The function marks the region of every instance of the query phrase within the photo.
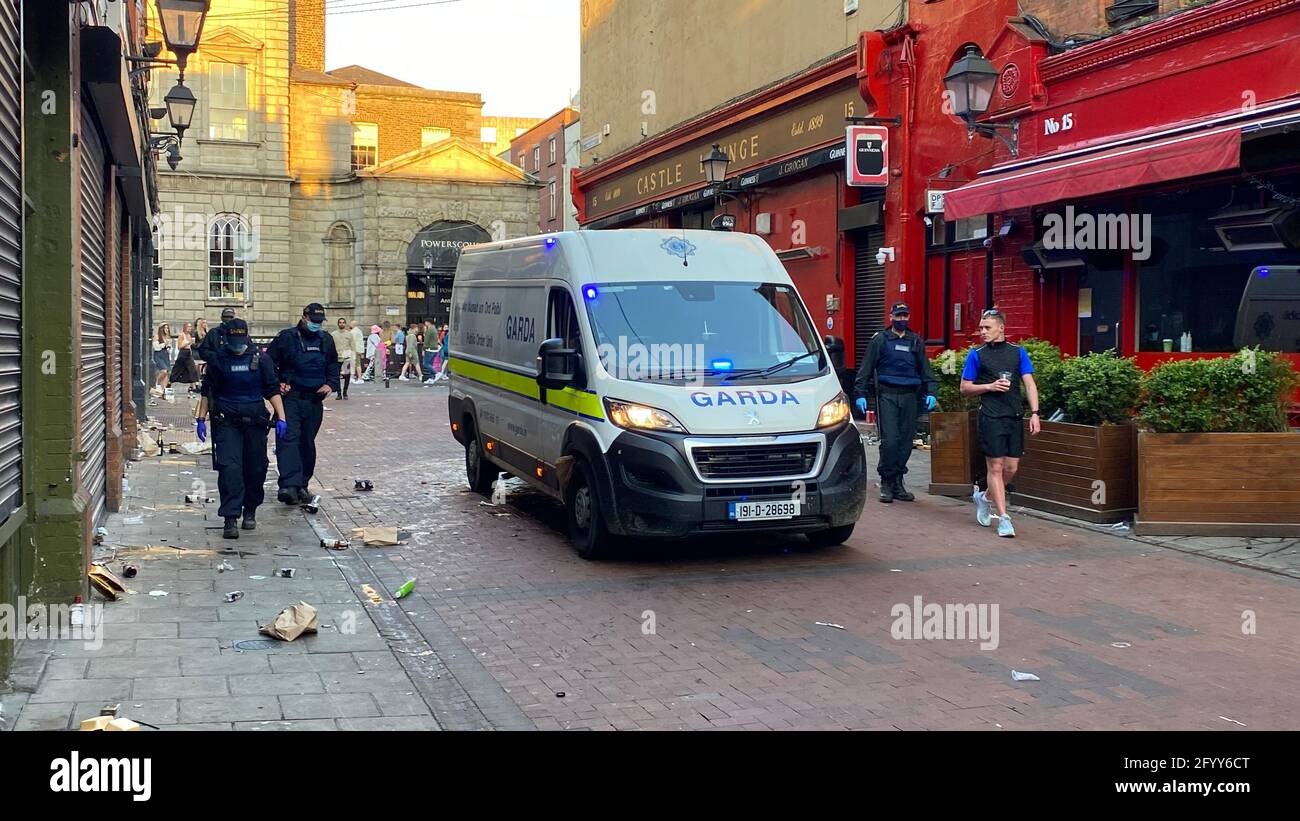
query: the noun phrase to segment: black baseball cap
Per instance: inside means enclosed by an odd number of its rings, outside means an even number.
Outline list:
[[[236,311],[232,308],[228,307],[223,309],[220,316],[223,321],[230,320],[234,319],[236,315]]]
[[[239,319],[232,319],[226,331],[226,335],[227,339],[242,337],[247,338],[249,334],[246,321]]]
[[[891,316],[902,314],[910,314],[909,306],[904,302],[893,303],[893,305],[890,312]]]
[[[303,313],[310,320],[314,322],[323,322],[326,318],[324,306],[319,303],[312,302],[306,306]]]

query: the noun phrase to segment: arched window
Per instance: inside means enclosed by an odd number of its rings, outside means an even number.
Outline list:
[[[217,216],[210,225],[208,237],[208,299],[246,301],[248,297],[248,279],[247,264],[253,257],[255,240],[245,219],[240,214],[226,213]]]
[[[323,240],[325,247],[327,287],[329,305],[353,305],[353,285],[355,269],[355,238],[351,228],[346,222],[338,222],[333,225]]]

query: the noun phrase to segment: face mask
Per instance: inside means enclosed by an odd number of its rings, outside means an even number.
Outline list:
[[[307,326],[308,330],[314,332],[319,332],[322,327],[321,323],[312,322],[308,321]]]
[[[229,343],[227,348],[230,353],[235,356],[241,356],[248,350],[248,343]]]
[[[891,323],[894,330],[901,332],[908,330],[909,324],[909,320],[900,320],[896,319]]]

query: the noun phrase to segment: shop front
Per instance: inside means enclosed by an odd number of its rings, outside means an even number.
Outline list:
[[[786,266],[822,334],[845,342],[847,367],[857,360],[854,354],[885,321],[885,269],[875,259],[884,242],[883,189],[852,189],[845,184],[845,118],[868,113],[855,79],[856,55],[850,50],[813,69],[658,136],[621,155],[574,173],[574,197],[584,229],[636,228],[711,229],[720,218],[735,219],[728,229],[762,235]],[[703,162],[716,145],[729,159],[724,183],[708,183]],[[864,326],[871,331],[864,335],[856,330]]]
[[[998,241],[992,282],[995,303],[1010,310],[1018,331],[1050,339],[1069,355],[1114,349],[1146,368],[1170,359],[1227,355],[1249,345],[1286,354],[1300,364],[1300,0],[1221,0],[1037,62],[1031,69],[1042,79],[1041,102],[1032,108],[990,107],[991,121],[1019,122],[1019,157],[1007,159],[945,196],[944,220],[987,220]],[[1006,53],[988,55],[1003,76],[1017,64]]]
[[[408,245],[406,259],[406,326],[432,320],[438,328],[449,323],[451,294],[455,270],[462,249],[467,245],[490,241],[491,237],[487,230],[471,221],[442,220],[433,223],[420,230]]]

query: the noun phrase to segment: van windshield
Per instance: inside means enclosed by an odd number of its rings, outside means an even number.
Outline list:
[[[817,336],[796,291],[788,285],[758,282],[716,281],[659,281],[594,284],[582,288],[602,365],[615,379],[667,381],[705,377],[727,380],[801,379],[821,374],[826,366]]]

